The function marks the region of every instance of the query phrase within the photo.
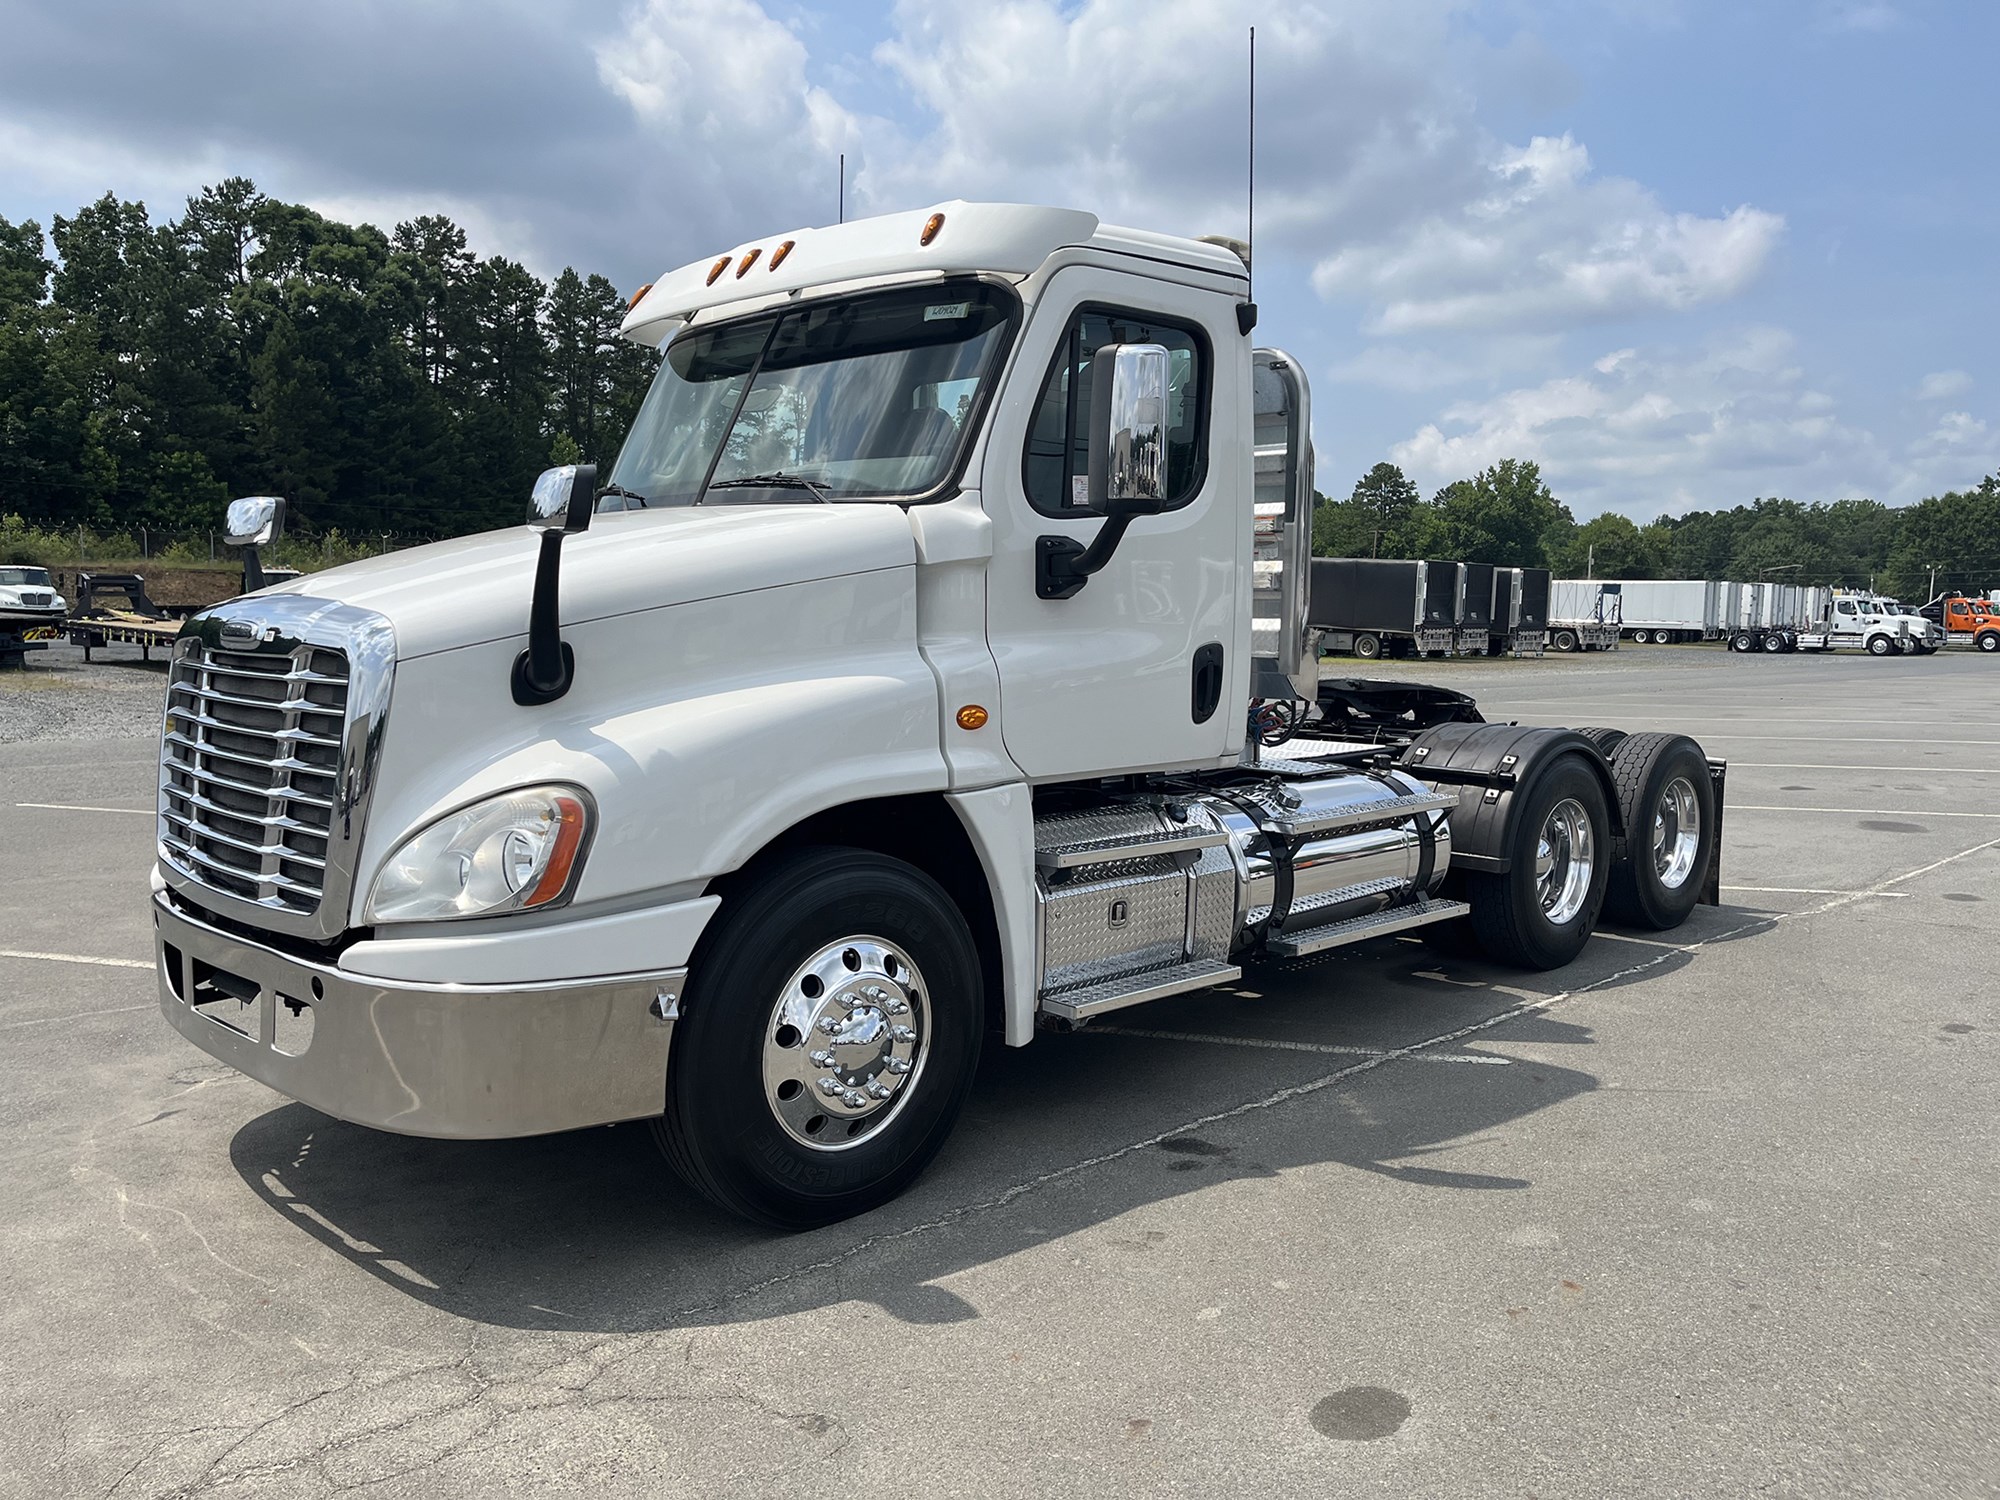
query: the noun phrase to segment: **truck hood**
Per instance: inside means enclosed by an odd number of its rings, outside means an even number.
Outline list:
[[[916,547],[907,513],[895,504],[812,504],[680,507],[594,517],[592,529],[565,539],[561,568],[560,613],[565,625],[814,580],[913,565]],[[371,609],[392,621],[399,656],[407,658],[525,634],[540,537],[526,526],[417,547],[302,577],[251,595],[297,594]]]

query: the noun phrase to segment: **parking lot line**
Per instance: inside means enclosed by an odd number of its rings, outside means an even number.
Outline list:
[[[16,809],[56,810],[152,816],[156,816],[156,810],[152,808],[124,808],[84,805],[50,804],[31,802],[16,802]]]
[[[1851,763],[1762,763],[1731,760],[1731,769],[1794,769],[1848,771],[1907,771],[1915,773],[1966,774],[2000,775],[2000,768],[1977,768],[1883,764]]]
[[[76,1012],[4,1023],[0,1023],[0,1031],[61,1022],[69,1022],[100,1016],[156,1009],[155,1004],[145,1004],[90,1011]]]
[[[156,966],[150,961],[24,950],[0,949],[0,958],[13,958],[152,970]]]
[[[1724,885],[1719,888],[1725,891],[1765,894],[1813,894],[1837,896],[1852,895],[1867,895],[1908,898],[1909,893],[1897,892],[1871,892],[1846,889],[1816,888],[1760,887]]]
[[[2000,739],[1978,740],[1945,739],[1922,736],[1915,738],[1898,739],[1876,736],[1832,736],[1815,734],[1811,737],[1814,743],[1860,743],[1878,745],[1935,745],[2000,747]],[[1735,734],[1724,732],[1705,735],[1707,739],[1742,741],[1775,741],[1796,744],[1800,737],[1796,735]]]
[[[1399,1055],[1386,1049],[1261,1038],[1192,1033],[1111,1025],[1092,1025],[1084,1029],[1084,1034],[1109,1035],[1201,1043],[1239,1047],[1382,1058]],[[1511,1060],[1503,1057],[1466,1054],[1438,1054],[1425,1052],[1416,1054],[1409,1060],[1458,1064],[1509,1064]]]
[[[2000,819],[2000,812],[1951,811],[1911,809],[1842,808],[1815,806],[1742,804],[1732,801],[1727,805],[1730,812],[1753,811],[1769,811],[1868,816],[1903,817],[1957,817],[1961,818]]]

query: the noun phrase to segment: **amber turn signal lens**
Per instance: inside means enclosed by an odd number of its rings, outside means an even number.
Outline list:
[[[974,704],[961,707],[956,713],[956,721],[960,728],[970,731],[977,730],[985,726],[989,718],[988,711],[982,706]]]
[[[920,238],[920,245],[928,247],[938,235],[945,222],[943,213],[934,213],[928,219],[922,231]]]
[[[707,279],[707,284],[712,286],[730,265],[731,257],[724,255],[718,259],[712,267]]]
[[[627,306],[629,311],[636,307],[652,288],[653,283],[645,283],[629,298]]]
[[[558,815],[555,847],[541,878],[522,904],[526,909],[541,905],[560,895],[567,887],[586,826],[587,814],[581,802],[569,796],[559,796],[553,799]]]
[[[772,257],[766,269],[774,272],[786,258],[794,247],[795,241],[787,240],[775,249]]]
[[[735,273],[737,278],[743,277],[754,264],[761,253],[761,246],[746,252],[739,262]]]

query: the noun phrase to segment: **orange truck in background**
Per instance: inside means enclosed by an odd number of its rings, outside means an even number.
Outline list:
[[[1939,596],[1920,611],[1923,616],[1940,624],[1945,632],[1945,641],[1948,646],[1970,647],[1987,652],[2000,652],[2000,609],[1986,599],[1968,597],[1954,592]]]

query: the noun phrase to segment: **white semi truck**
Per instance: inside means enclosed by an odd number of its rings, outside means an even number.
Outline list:
[[[716,1203],[772,1225],[820,1224],[877,1205],[910,1182],[952,1129],[989,1030],[1014,1047],[1131,1004],[1235,980],[1245,966],[1422,928],[1449,930],[1506,964],[1553,968],[1577,955],[1603,913],[1664,930],[1716,895],[1724,770],[1687,737],[1486,724],[1463,696],[1401,684],[1317,684],[1309,628],[1310,408],[1298,365],[1254,344],[1246,268],[1230,251],[1057,209],[960,203],[768,237],[669,273],[635,299],[623,331],[665,354],[611,474],[554,469],[535,488],[530,525],[363,561],[231,601],[191,620],[174,653],[165,718],[153,906],[162,1012],[196,1046],[323,1112],[393,1132],[494,1138],[649,1119],[669,1160]]]

